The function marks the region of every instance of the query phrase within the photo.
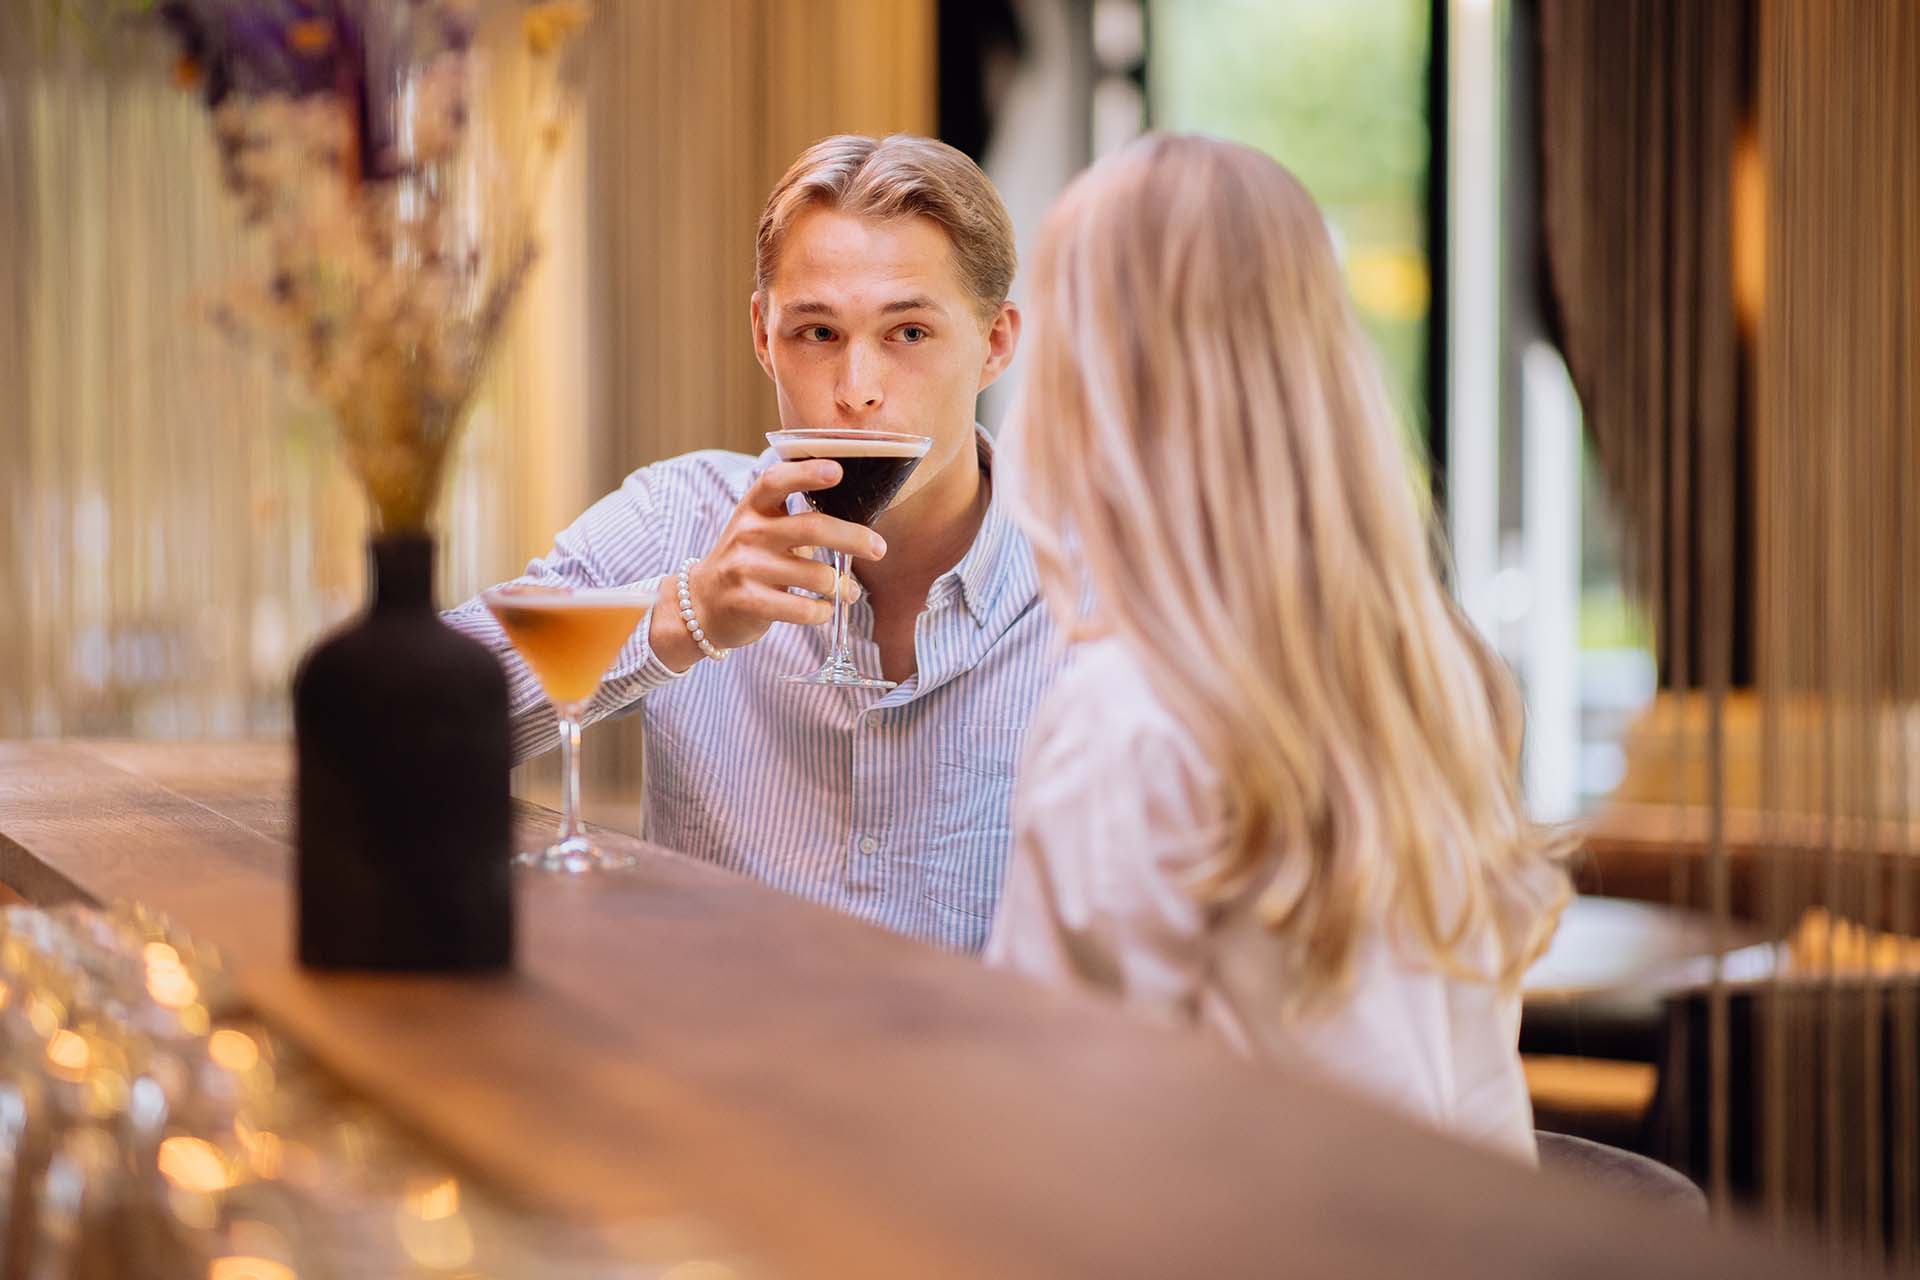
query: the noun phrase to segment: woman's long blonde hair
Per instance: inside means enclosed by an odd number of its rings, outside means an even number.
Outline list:
[[[1369,347],[1350,310],[1322,217],[1311,197],[1283,167],[1249,148],[1212,139],[1154,134],[1138,141],[1077,179],[1049,217],[1035,256],[1026,380],[1008,435],[1010,504],[1032,540],[1048,602],[1079,636],[1093,627],[1124,642],[1223,777],[1226,826],[1194,886],[1211,903],[1253,896],[1262,919],[1294,948],[1304,998],[1345,984],[1359,932],[1390,910],[1445,969],[1511,982],[1540,951],[1567,892],[1561,839],[1527,821],[1517,787],[1521,708],[1512,677],[1466,622],[1437,578],[1394,417]],[[1491,928],[1500,941],[1496,964],[1466,961],[1462,948]]]

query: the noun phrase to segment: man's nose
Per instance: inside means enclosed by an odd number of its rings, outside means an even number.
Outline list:
[[[862,343],[850,343],[847,348],[835,397],[843,411],[855,415],[869,414],[879,409],[884,400],[880,362]]]

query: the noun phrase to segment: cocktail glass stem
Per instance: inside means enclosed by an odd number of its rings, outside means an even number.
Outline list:
[[[575,841],[587,843],[581,824],[580,811],[580,763],[582,706],[576,702],[556,708],[562,756],[563,786],[562,818],[556,848],[562,848]]]
[[[848,555],[840,551],[832,551],[834,571],[834,609],[828,666],[836,668],[845,667],[850,669],[852,663],[845,597],[843,582],[850,568]]]
[[[580,774],[581,737],[585,703],[555,704],[562,759],[562,818],[555,842],[543,850],[518,854],[514,861],[517,866],[548,871],[575,873],[618,869],[633,866],[636,860],[631,853],[605,850],[596,846],[582,825]]]

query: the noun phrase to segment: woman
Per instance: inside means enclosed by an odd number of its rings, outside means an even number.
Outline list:
[[[1511,677],[1458,613],[1435,575],[1400,436],[1368,347],[1351,313],[1319,209],[1285,169],[1248,148],[1206,138],[1150,135],[1079,178],[1048,219],[1035,264],[1028,377],[1009,432],[1010,498],[1035,547],[1047,599],[1075,642],[1069,668],[1035,718],[1015,802],[1015,851],[988,956],[1000,966],[1105,990],[1155,1018],[1202,1027],[1249,1055],[1302,1061],[1448,1130],[1532,1158],[1531,1115],[1517,1052],[1518,977],[1543,946],[1568,891],[1558,840],[1526,821],[1516,785],[1521,713]]]

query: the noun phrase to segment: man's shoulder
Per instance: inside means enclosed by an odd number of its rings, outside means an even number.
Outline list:
[[[633,470],[626,478],[623,486],[651,504],[682,509],[689,503],[715,503],[730,508],[737,505],[766,463],[762,456],[721,449],[705,449],[670,457]]]

